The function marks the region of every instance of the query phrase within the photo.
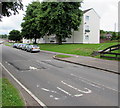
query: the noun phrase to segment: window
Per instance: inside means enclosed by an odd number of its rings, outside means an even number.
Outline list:
[[[85,35],[85,39],[88,40],[89,40],[89,35]]]
[[[86,16],[85,20],[86,18],[86,21],[89,21],[89,16]]]
[[[90,30],[89,25],[85,25],[85,32],[90,32]]]
[[[89,25],[86,25],[85,28],[85,30],[89,30]]]

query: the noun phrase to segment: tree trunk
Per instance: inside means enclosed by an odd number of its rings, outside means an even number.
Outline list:
[[[35,39],[34,44],[37,44],[36,40],[37,40],[36,36],[34,39]]]
[[[57,43],[60,45],[62,45],[62,37],[59,35],[55,36],[57,37]]]

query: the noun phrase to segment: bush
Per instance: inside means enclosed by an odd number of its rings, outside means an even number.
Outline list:
[[[100,36],[100,39],[106,39],[106,37],[104,36]]]

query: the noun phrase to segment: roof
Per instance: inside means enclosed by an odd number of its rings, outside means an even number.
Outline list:
[[[100,17],[96,11],[92,8],[88,9],[83,11],[84,14],[91,10],[92,10],[96,13],[99,18],[100,18]]]
[[[94,8],[91,8],[89,9],[82,11],[85,13],[93,9]]]

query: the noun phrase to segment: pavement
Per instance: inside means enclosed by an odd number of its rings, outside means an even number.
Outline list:
[[[53,56],[53,58],[59,60],[75,64],[80,65],[86,66],[89,67],[98,69],[103,70],[107,72],[111,72],[116,74],[120,74],[119,71],[119,65],[118,67],[119,62],[114,60],[107,60],[95,58],[86,56],[82,56],[70,54],[60,53],[56,52],[46,51],[42,50],[42,52],[49,53],[57,55],[57,54],[68,55],[72,57],[64,58],[59,58],[55,56]]]

